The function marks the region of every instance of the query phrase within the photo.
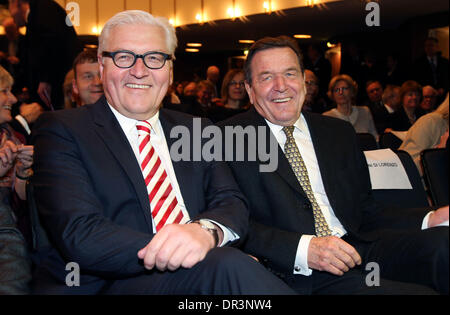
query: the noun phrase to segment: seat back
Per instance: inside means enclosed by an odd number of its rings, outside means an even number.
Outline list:
[[[439,207],[444,206],[449,204],[449,161],[448,150],[444,149],[427,149],[421,152],[421,162],[423,169],[423,173],[424,179],[434,206]]]
[[[376,150],[378,149],[378,145],[376,140],[374,136],[372,134],[368,133],[357,133],[357,141],[359,146],[362,151]]]
[[[402,142],[402,140],[392,133],[388,132],[389,133],[384,133],[380,135],[379,140],[379,145],[380,149],[385,149],[390,148],[388,149],[396,150],[401,146]]]
[[[408,176],[410,182],[413,189],[382,189],[372,190],[373,195],[376,200],[385,206],[389,206],[407,208],[413,208],[428,207],[429,205],[427,194],[424,188],[419,172],[410,155],[405,151],[397,150],[399,151],[395,151],[402,163]]]

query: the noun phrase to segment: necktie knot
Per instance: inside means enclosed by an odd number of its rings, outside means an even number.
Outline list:
[[[151,131],[151,124],[147,121],[139,121],[136,123],[136,127],[138,131],[139,136],[140,135],[150,135]]]
[[[283,131],[286,135],[288,139],[292,138],[293,137],[293,133],[295,128],[294,126],[286,126],[282,129]]]

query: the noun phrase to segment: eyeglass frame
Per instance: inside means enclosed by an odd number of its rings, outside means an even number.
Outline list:
[[[244,87],[245,85],[245,81],[230,81],[228,84],[228,86],[234,86],[238,85],[240,87]]]
[[[120,50],[118,51],[111,52],[107,51],[103,51],[102,53],[102,57],[110,57],[112,60],[115,66],[122,69],[127,69],[131,68],[136,64],[137,60],[137,59],[141,58],[145,66],[150,69],[154,70],[158,70],[164,67],[166,63],[167,60],[172,60],[172,56],[168,54],[162,52],[154,51],[150,51],[143,54],[137,54],[131,51],[127,50]],[[134,60],[132,64],[130,66],[126,67],[119,66],[116,64],[115,57],[118,53],[129,53],[134,56]],[[148,66],[144,58],[150,54],[157,54],[163,56],[164,60],[161,67],[157,68],[153,68]]]

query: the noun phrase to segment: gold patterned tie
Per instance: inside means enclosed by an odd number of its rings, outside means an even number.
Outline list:
[[[294,126],[287,126],[283,127],[284,134],[286,134],[287,140],[284,147],[285,149],[285,154],[293,170],[295,175],[303,190],[306,194],[312,206],[313,210],[313,214],[315,223],[315,227],[316,235],[319,237],[331,236],[332,234],[330,229],[316,200],[316,199],[312,190],[307,170],[294,138],[293,136]]]

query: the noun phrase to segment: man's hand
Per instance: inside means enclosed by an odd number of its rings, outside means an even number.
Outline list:
[[[172,224],[164,226],[154,237],[149,244],[138,252],[138,257],[144,260],[144,265],[146,269],[151,270],[156,266],[157,270],[164,271],[167,269],[174,271],[180,267],[187,268],[191,268],[196,264],[204,259],[209,250],[213,248],[215,243],[214,237],[207,231],[198,224],[193,223],[191,224]]]
[[[41,114],[43,113],[43,109],[39,103],[33,103],[29,104],[22,104],[20,107],[20,114],[28,123],[29,124],[34,123],[40,115]]]
[[[356,265],[360,265],[362,260],[355,248],[336,236],[330,236],[328,237],[315,237],[311,239],[308,250],[308,265],[311,269],[315,269],[321,271],[325,271],[340,276],[342,275],[350,269],[355,267]]]
[[[434,227],[444,222],[449,220],[449,206],[445,206],[440,208],[434,212],[429,216],[428,226],[429,228]]]

